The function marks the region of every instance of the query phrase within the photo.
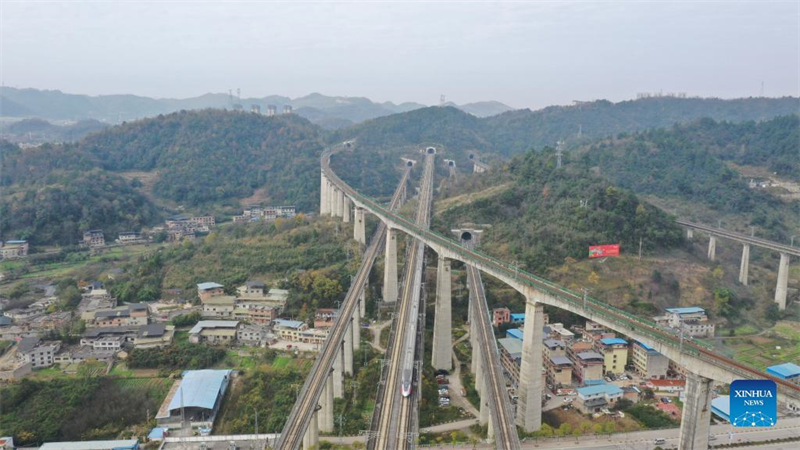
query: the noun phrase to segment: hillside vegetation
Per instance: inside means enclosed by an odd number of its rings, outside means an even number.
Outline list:
[[[749,231],[749,225],[758,227],[759,235],[787,242],[792,229],[800,223],[800,202],[784,202],[762,190],[749,188],[747,179],[728,166],[727,162],[752,165],[760,165],[789,178],[800,179],[800,157],[797,144],[800,140],[800,119],[796,116],[784,116],[760,123],[750,122],[735,124],[705,120],[661,130],[653,130],[598,142],[580,150],[576,156],[582,166],[595,167],[609,179],[620,186],[668,202],[680,216],[715,224],[718,219],[728,219],[743,231]]]
[[[462,189],[478,190],[511,180],[507,188],[491,195],[478,195],[474,201],[456,202],[436,215],[435,222],[443,231],[462,223],[492,224],[481,239],[492,244],[485,247],[487,251],[510,261],[517,260],[522,266],[542,274],[549,268],[562,263],[567,258],[586,259],[589,245],[620,243],[623,252],[637,252],[640,238],[645,251],[660,250],[677,246],[682,242],[681,232],[664,212],[639,199],[631,191],[617,188],[604,178],[592,174],[583,167],[573,164],[556,171],[552,151],[539,153],[531,152],[513,159],[503,172],[481,180],[477,186],[457,185],[447,191],[457,193]]]

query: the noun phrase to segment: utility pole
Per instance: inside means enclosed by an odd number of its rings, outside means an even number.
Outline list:
[[[642,245],[643,241],[642,237],[640,237],[639,244],[639,248],[638,259],[641,260],[642,258]]]

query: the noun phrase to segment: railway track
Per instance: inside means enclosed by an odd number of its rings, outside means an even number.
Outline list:
[[[429,230],[417,226],[411,221],[382,207],[370,198],[360,194],[338,178],[330,169],[323,158],[323,170],[329,178],[357,202],[384,220],[389,220],[409,234],[425,241],[427,245],[438,246],[451,252],[453,258],[471,265],[481,265],[494,276],[501,275],[536,289],[567,304],[573,309],[602,317],[615,324],[615,329],[624,334],[628,331],[634,331],[653,343],[659,343],[669,346],[683,354],[697,358],[742,378],[774,380],[779,388],[779,393],[796,400],[800,400],[800,387],[789,382],[767,374],[739,363],[731,359],[715,353],[711,347],[693,338],[682,338],[667,332],[650,320],[627,313],[588,296],[580,295],[547,280],[535,276],[522,270],[517,266],[501,261],[479,252],[464,248],[454,241]]]
[[[684,220],[677,219],[676,224],[695,229],[725,238],[740,241],[749,244],[792,255],[796,256],[800,256],[800,248],[789,246],[765,239],[730,231]]]
[[[495,444],[497,449],[504,450],[518,450],[521,446],[511,410],[510,401],[501,369],[500,357],[492,327],[489,321],[489,312],[480,272],[477,268],[467,265],[467,280],[470,291],[474,293],[474,300],[471,319],[475,324],[477,341],[481,349],[483,376],[487,389],[481,391],[481,401],[488,400],[493,427],[495,431]]]
[[[382,248],[386,233],[386,225],[381,221],[366,250],[362,264],[350,286],[344,302],[327,338],[306,380],[276,444],[275,449],[298,449],[302,443],[303,437],[311,420],[313,414],[316,410],[327,377],[330,373],[336,356],[340,349],[351,318],[375,260]],[[408,181],[411,167],[407,167],[388,207],[393,211],[400,206],[403,191]]]
[[[418,334],[421,324],[420,305],[425,243],[417,239],[413,239],[406,260],[401,298],[397,306],[397,311],[390,345],[387,349],[389,362],[385,369],[385,384],[379,393],[381,401],[375,407],[370,433],[370,438],[367,443],[368,449],[402,449],[410,447],[414,443],[417,423],[418,393],[406,396],[401,394],[407,381],[417,392],[419,385],[419,371],[415,369],[415,361],[420,360],[418,341]],[[420,227],[429,228],[435,155],[426,153],[425,164],[415,222]],[[408,375],[411,379],[405,380]]]

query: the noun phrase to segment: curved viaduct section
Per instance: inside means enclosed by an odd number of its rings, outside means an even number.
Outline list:
[[[630,314],[593,298],[582,296],[552,282],[535,276],[517,267],[476,251],[464,248],[456,242],[431,231],[419,227],[412,221],[389,210],[372,199],[357,192],[337,176],[329,166],[331,151],[326,151],[322,157],[322,171],[329,181],[346,195],[356,205],[375,215],[390,228],[397,229],[425,243],[442,257],[461,261],[499,279],[526,296],[529,304],[546,304],[575,313],[632,338],[651,346],[672,360],[684,366],[691,372],[720,382],[729,383],[737,379],[771,379],[777,384],[779,396],[785,401],[800,402],[800,387],[749,367],[717,354],[694,339],[680,338],[658,327],[653,321]]]

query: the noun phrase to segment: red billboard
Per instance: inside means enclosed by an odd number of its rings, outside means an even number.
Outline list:
[[[619,256],[619,244],[614,244],[610,245],[605,245],[589,246],[589,258],[600,258],[614,256]]]

